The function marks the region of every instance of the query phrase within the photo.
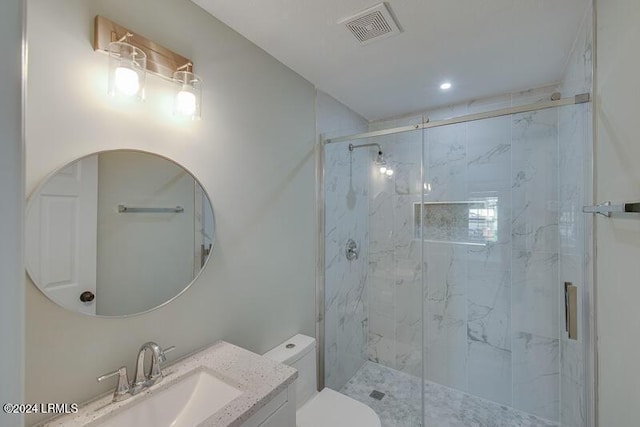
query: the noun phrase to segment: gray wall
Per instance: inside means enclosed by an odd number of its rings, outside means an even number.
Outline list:
[[[0,152],[0,216],[0,317],[0,379],[0,402],[23,402],[24,307],[23,264],[22,254],[23,176],[22,116],[21,111],[21,82],[22,2],[18,0],[5,0],[0,3],[0,55],[4,58],[0,62]],[[8,415],[0,410],[0,425],[10,427],[22,425],[22,417],[18,415]]]
[[[640,273],[640,221],[636,218],[606,218],[595,215],[595,236],[597,248],[596,269],[599,376],[599,426],[633,427],[638,425],[640,393],[640,375],[637,370],[640,357],[640,342],[637,338],[640,322],[638,277]],[[637,165],[640,154],[638,127],[638,98],[640,94],[637,71],[640,67],[640,51],[637,46],[640,35],[640,2],[625,0],[597,0],[597,62],[595,114],[596,125],[595,166],[595,201],[632,201],[640,199],[640,169]]]
[[[68,312],[49,301],[31,283],[27,283],[26,400],[32,402],[80,402],[113,388],[114,384],[97,384],[95,377],[125,364],[131,369],[138,349],[145,340],[156,340],[161,346],[177,345],[172,360],[222,338],[261,354],[298,332],[314,336],[314,194],[315,90],[311,84],[187,0],[29,0],[28,20],[29,68],[26,186],[29,193],[49,173],[73,159],[102,149],[129,148],[151,151],[173,159],[195,174],[211,196],[216,218],[216,244],[210,264],[194,285],[174,302],[152,313],[127,319],[97,319]],[[108,57],[91,49],[92,19],[99,13],[192,59],[204,82],[202,121],[186,123],[175,122],[171,115],[171,85],[155,76],[147,76],[147,99],[144,103],[117,104],[106,95]]]

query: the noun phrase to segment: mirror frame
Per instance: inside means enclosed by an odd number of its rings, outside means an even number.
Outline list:
[[[23,237],[26,235],[26,227],[27,209],[32,200],[43,188],[49,181],[54,176],[62,170],[74,163],[91,156],[112,152],[130,152],[151,155],[168,161],[179,167],[189,174],[200,186],[211,207],[213,224],[212,243],[211,250],[203,266],[190,282],[185,285],[183,289],[171,298],[156,306],[140,312],[130,314],[109,316],[96,314],[89,314],[77,311],[59,304],[47,295],[40,287],[34,279],[28,269],[25,255],[24,269],[31,284],[37,288],[39,292],[43,294],[50,303],[71,313],[92,318],[109,319],[121,319],[134,317],[144,315],[166,306],[185,293],[198,279],[203,273],[209,264],[216,245],[216,218],[213,203],[206,188],[198,178],[190,170],[174,160],[164,155],[139,149],[121,148],[116,148],[97,151],[76,158],[58,167],[46,175],[25,200]],[[26,252],[26,240],[24,251]]]

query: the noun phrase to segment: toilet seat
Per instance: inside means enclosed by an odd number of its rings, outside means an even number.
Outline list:
[[[380,421],[377,415],[371,408],[364,404],[340,393],[330,389],[326,388],[313,397],[297,411],[296,418],[296,427],[381,427]]]

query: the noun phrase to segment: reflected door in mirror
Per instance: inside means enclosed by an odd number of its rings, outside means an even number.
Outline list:
[[[32,201],[32,205],[28,211],[26,243],[27,253],[27,267],[33,276],[50,298],[59,304],[85,314],[95,314],[95,305],[93,301],[82,301],[80,297],[83,292],[96,292],[96,250],[97,228],[97,156],[90,156],[68,166],[51,177]]]

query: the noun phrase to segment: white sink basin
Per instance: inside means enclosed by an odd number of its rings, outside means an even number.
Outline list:
[[[278,363],[223,341],[219,341],[164,368],[164,380],[125,400],[113,402],[113,393],[107,393],[79,407],[77,413],[64,414],[46,421],[41,427],[148,427],[193,427],[203,424],[214,427],[224,427],[241,425],[251,419],[256,420],[264,415],[270,416],[269,405],[276,396],[286,396],[284,392],[293,384],[297,376],[295,369]],[[255,419],[261,410],[262,415]]]
[[[125,427],[129,426],[144,427],[193,427],[207,419],[227,404],[242,394],[241,390],[227,383],[204,370],[199,370],[176,383],[151,394],[129,407],[124,407],[114,416],[96,425],[100,427]]]

